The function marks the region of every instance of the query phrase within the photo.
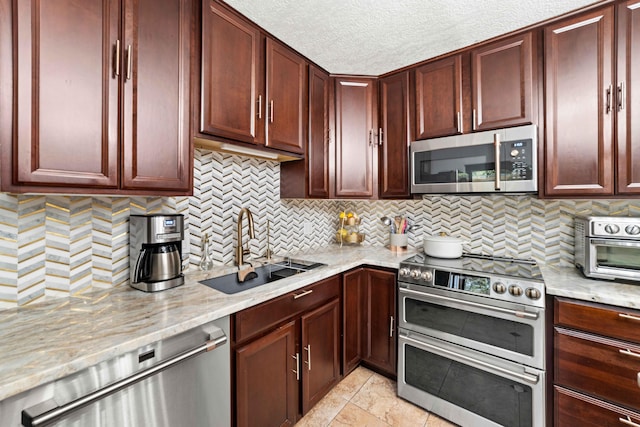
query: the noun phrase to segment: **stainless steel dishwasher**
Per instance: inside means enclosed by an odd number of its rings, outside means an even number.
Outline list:
[[[140,348],[45,385],[41,386],[0,402],[0,418],[3,426],[43,426],[104,427],[179,426],[230,427],[230,355],[229,346],[225,345],[229,331],[229,318],[225,317],[161,341]]]

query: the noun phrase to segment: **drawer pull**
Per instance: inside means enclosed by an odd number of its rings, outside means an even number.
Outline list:
[[[629,314],[623,313],[619,313],[619,317],[621,317],[627,319],[638,321],[640,321],[640,317],[631,315]]]
[[[314,291],[312,290],[307,290],[298,294],[294,294],[293,298],[296,299],[300,298],[312,293]]]
[[[640,424],[636,423],[631,420],[629,416],[627,416],[626,419],[621,417],[619,419],[620,422],[626,425],[634,427],[640,427]]]
[[[638,353],[632,352],[631,350],[627,349],[619,349],[619,352],[622,354],[635,357],[638,358],[640,358],[640,354]]]

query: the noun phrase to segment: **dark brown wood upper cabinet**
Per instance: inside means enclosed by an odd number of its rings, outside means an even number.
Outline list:
[[[472,85],[472,129],[477,131],[532,123],[534,107],[533,98],[534,89],[533,84],[533,60],[535,56],[533,51],[532,34],[529,32],[524,34],[472,50],[471,55]]]
[[[463,89],[462,74],[462,55],[454,55],[454,56],[428,63],[415,70],[416,133],[416,140],[424,139],[456,134],[463,132],[463,126],[462,93]]]
[[[409,71],[379,79],[379,96],[380,124],[378,133],[379,153],[379,198],[406,198],[410,197],[409,176],[409,144],[411,139]]]
[[[309,197],[325,198],[329,197],[329,144],[330,140],[329,127],[329,116],[330,82],[329,75],[317,67],[309,66],[309,138],[307,154],[308,170],[308,193]]]
[[[234,142],[250,143],[298,154],[304,154],[307,140],[308,100],[307,61],[292,50],[263,34],[258,27],[216,0],[203,0],[202,45],[202,67],[200,121],[198,127],[199,137],[205,138],[218,137]]]
[[[308,106],[307,63],[303,58],[283,45],[268,38],[266,44],[266,137],[265,146],[301,154],[305,153]]]
[[[378,158],[377,121],[376,79],[364,78],[336,77],[335,82],[335,127],[336,131],[335,152],[335,197],[373,198],[377,196],[377,162]]]
[[[614,191],[614,166],[613,147],[615,106],[614,63],[613,57],[614,7],[607,7],[556,23],[545,28],[545,82],[546,116],[545,167],[545,194],[549,196],[612,195]]]
[[[617,72],[617,99],[616,103],[617,115],[617,193],[622,194],[640,194],[640,45],[640,2],[636,0],[621,3],[618,7],[618,44],[617,57],[618,61]]]
[[[148,194],[188,194],[191,190],[192,163],[190,133],[190,88],[194,9],[192,1],[168,0],[55,1],[39,2],[30,0],[13,2],[14,70],[14,132],[12,144],[2,144],[2,191],[34,192]],[[11,43],[10,39],[3,37],[2,43]]]
[[[203,4],[202,49],[202,69],[201,106],[199,132],[248,143],[264,143],[264,122],[266,100],[264,93],[264,68],[263,61],[264,39],[259,29],[254,25],[215,1],[205,0]]]

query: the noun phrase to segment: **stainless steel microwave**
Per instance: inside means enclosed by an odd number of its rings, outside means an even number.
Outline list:
[[[537,191],[538,144],[536,124],[425,140],[413,141],[410,146],[411,193],[524,193]]]

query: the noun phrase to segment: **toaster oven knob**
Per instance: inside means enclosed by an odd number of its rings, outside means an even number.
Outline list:
[[[431,271],[425,271],[421,273],[421,279],[428,282],[432,280],[432,275]]]
[[[404,277],[409,277],[410,273],[410,269],[406,267],[404,267],[399,270],[399,276]]]
[[[501,294],[505,293],[507,289],[506,290],[506,286],[502,283],[500,282],[496,282],[493,286],[493,289],[496,293]]]
[[[607,233],[612,234],[617,234],[620,230],[619,226],[615,224],[606,224],[604,228]]]
[[[626,233],[630,235],[636,235],[640,234],[640,226],[636,225],[628,225],[625,229]]]
[[[538,289],[529,287],[525,291],[525,295],[529,298],[533,300],[536,300],[540,298],[541,297],[541,293]]]
[[[523,293],[523,291],[521,287],[516,285],[510,285],[508,289],[509,293],[514,296],[521,296]]]

